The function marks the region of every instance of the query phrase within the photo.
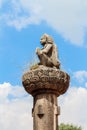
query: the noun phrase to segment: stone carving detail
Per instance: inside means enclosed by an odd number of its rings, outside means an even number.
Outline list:
[[[37,114],[39,118],[42,118],[44,115],[44,111],[42,105],[39,105],[38,108],[38,113]]]
[[[57,97],[58,96],[61,94],[65,93],[69,85],[69,80],[70,78],[68,74],[64,72],[59,70],[60,69],[56,69],[48,67],[42,67],[44,66],[40,67],[34,70],[31,70],[23,75],[23,80],[22,78],[23,83],[23,87],[24,86],[26,91],[31,94],[33,95],[39,92],[42,93],[40,92],[45,92],[49,91],[48,92],[50,91],[52,93],[56,93]]]
[[[52,37],[47,34],[44,34],[41,38],[40,42],[43,46],[43,48],[42,49],[38,48],[36,48],[36,54],[37,54],[40,61],[39,65],[42,65],[50,67],[55,67],[59,69],[60,67],[60,63],[58,59],[58,53],[56,45],[55,45],[53,40]]]

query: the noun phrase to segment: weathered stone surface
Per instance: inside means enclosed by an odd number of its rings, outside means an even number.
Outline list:
[[[57,98],[55,94],[46,94],[48,93],[44,94],[37,95],[34,99],[33,113],[31,114],[33,114],[33,118],[34,130],[58,130],[58,117],[59,113],[57,112],[59,112],[57,102]]]
[[[31,70],[23,75],[22,80],[23,85],[26,91],[32,95],[33,96],[38,95],[36,94],[47,93],[55,93],[56,95],[57,96],[58,96],[66,92],[68,88],[69,84],[69,82],[70,78],[68,74],[60,70],[53,68],[41,66],[38,66],[40,67],[34,70]]]
[[[38,64],[50,67],[55,67],[59,69],[60,67],[60,63],[58,59],[58,50],[54,42],[52,37],[47,34],[43,34],[40,40],[41,45],[42,43],[43,48],[39,49],[41,48],[36,48],[36,54],[37,54],[40,61],[40,63]]]

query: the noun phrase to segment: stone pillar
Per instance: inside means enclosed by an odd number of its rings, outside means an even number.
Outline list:
[[[57,96],[54,94],[41,94],[37,95],[34,99],[34,105],[32,113],[33,114],[33,118],[34,130],[58,130],[58,111],[57,100]]]
[[[23,75],[22,80],[23,85],[26,91],[33,96],[33,107],[32,111],[33,121],[33,130],[58,130],[58,122],[59,108],[57,104],[57,97],[66,92],[69,86],[69,80],[70,78],[68,74],[60,70],[53,68],[41,66],[41,68],[39,65],[39,68],[32,70],[31,70]]]

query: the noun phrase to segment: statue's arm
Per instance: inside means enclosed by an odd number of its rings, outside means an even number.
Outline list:
[[[48,53],[52,46],[52,44],[49,44],[46,46],[47,47],[41,50],[43,54],[44,53]]]

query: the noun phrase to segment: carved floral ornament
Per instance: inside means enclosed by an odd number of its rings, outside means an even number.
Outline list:
[[[30,71],[24,74],[22,79],[23,83],[24,86],[26,91],[31,94],[33,95],[33,92],[37,90],[42,90],[42,89],[46,90],[47,88],[47,90],[51,89],[53,92],[53,90],[56,91],[57,95],[59,96],[61,94],[66,93],[64,92],[68,89],[69,83],[70,78],[68,74],[62,71],[55,69],[46,67],[45,69],[41,68],[43,69],[40,68],[39,70],[39,68],[34,70],[30,70]]]

